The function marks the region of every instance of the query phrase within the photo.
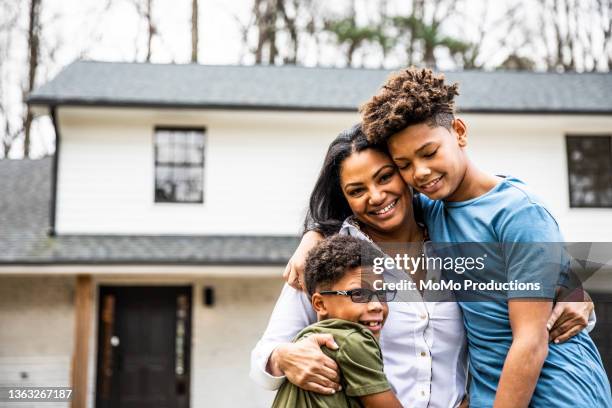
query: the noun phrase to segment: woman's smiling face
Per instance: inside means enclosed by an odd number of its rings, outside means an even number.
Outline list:
[[[353,153],[342,162],[340,170],[340,184],[344,195],[352,211],[359,221],[378,231],[387,233],[393,231],[399,227],[406,224],[407,219],[411,214],[411,195],[409,190],[399,174],[396,167],[388,155],[374,149],[369,148],[359,152]]]

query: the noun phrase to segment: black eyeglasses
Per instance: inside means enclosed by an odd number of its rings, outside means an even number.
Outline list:
[[[343,290],[337,291],[320,291],[319,293],[322,295],[333,295],[350,296],[351,300],[356,303],[369,303],[375,294],[380,302],[384,302],[393,301],[396,295],[397,290],[372,290],[365,288],[357,288],[352,290],[344,291]]]

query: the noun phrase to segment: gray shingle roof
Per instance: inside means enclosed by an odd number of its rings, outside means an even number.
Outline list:
[[[54,79],[36,90],[30,95],[29,102],[33,104],[59,104],[129,106],[301,110],[328,110],[353,111],[379,88],[391,71],[362,69],[316,68],[290,66],[224,66],[90,62],[75,62],[67,67]],[[612,74],[595,73],[571,74],[496,71],[491,72],[466,71],[447,73],[447,79],[460,82],[459,109],[464,112],[612,113]]]
[[[0,160],[0,266],[8,264],[74,264],[89,263],[112,264],[152,264],[279,265],[285,264],[298,244],[297,237],[285,236],[84,236],[77,235],[49,237],[47,233],[49,224],[50,184],[52,165],[52,158],[46,158],[41,160]]]

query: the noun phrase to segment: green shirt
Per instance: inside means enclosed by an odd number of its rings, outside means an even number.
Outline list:
[[[329,408],[347,408],[362,407],[359,397],[384,392],[391,388],[383,371],[383,360],[379,344],[371,332],[360,324],[339,319],[329,319],[311,325],[302,330],[296,337],[294,341],[300,340],[313,334],[324,333],[332,334],[339,347],[337,351],[323,347],[322,351],[331,358],[335,360],[340,369],[342,390],[332,395],[324,395],[303,390],[286,380],[278,391],[272,406],[274,408]]]

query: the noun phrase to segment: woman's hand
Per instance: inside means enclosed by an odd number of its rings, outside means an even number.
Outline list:
[[[290,259],[283,274],[283,277],[289,285],[298,290],[305,290],[303,282],[303,278],[306,258],[309,251],[318,244],[317,243],[324,239],[323,235],[316,231],[307,231],[303,236],[299,245]]]
[[[305,390],[323,394],[332,394],[341,389],[340,384],[339,369],[334,360],[327,356],[319,348],[324,345],[335,351],[338,347],[331,334],[315,334],[294,343],[286,343],[276,348],[270,357],[268,364],[267,371],[276,376],[284,374],[291,383]]]
[[[556,303],[547,324],[549,332],[549,339],[555,343],[561,343],[576,335],[585,328],[588,324],[589,317],[594,308],[594,304],[590,301],[561,301]]]
[[[469,408],[469,395],[466,394],[464,398],[460,404],[457,408]]]

